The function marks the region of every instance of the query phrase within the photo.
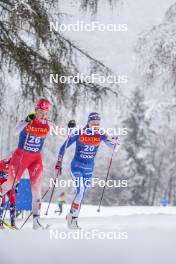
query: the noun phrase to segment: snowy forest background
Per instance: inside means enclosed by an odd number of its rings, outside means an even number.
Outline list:
[[[0,0],[0,146],[0,158],[2,159],[8,156],[15,150],[18,139],[15,135],[15,126],[20,119],[33,110],[33,104],[37,98],[45,96],[53,102],[53,112],[50,118],[60,126],[66,126],[69,120],[74,118],[79,126],[86,123],[88,113],[95,110],[100,112],[102,116],[102,123],[103,127],[128,128],[128,135],[123,137],[123,144],[113,161],[110,178],[115,180],[128,179],[128,188],[115,188],[106,190],[103,205],[158,205],[162,196],[166,196],[172,205],[176,205],[176,1],[168,0],[103,0],[49,0],[45,1],[39,0]],[[49,79],[49,73],[56,73],[60,75],[72,75],[83,71],[88,75],[95,72],[105,76],[110,74],[123,75],[128,75],[128,84],[106,85],[81,83],[73,85],[50,84]],[[115,33],[109,32],[68,32],[64,33],[50,32],[49,27],[49,21],[57,21],[61,23],[74,23],[78,20],[88,22],[95,20],[105,23],[124,23],[128,25],[128,31]],[[56,161],[57,153],[64,139],[59,136],[49,136],[46,141],[43,154],[45,167],[44,176],[43,191],[47,188],[50,179],[53,175],[53,168]],[[110,155],[110,151],[103,143],[97,155],[94,176],[105,179]],[[87,195],[86,203],[97,204],[99,200],[102,189],[97,187],[91,189]],[[63,178],[69,179],[69,166],[74,150],[74,146],[68,150],[64,160]],[[66,189],[66,199],[70,202],[73,195],[73,188]],[[57,189],[53,200],[57,200],[59,193],[63,190]]]

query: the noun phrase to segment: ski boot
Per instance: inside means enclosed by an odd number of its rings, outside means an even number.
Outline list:
[[[0,206],[2,203],[2,196],[3,198],[1,191],[0,193]]]
[[[78,226],[78,217],[74,217],[69,213],[66,217],[67,225],[69,229],[78,230],[82,229]]]
[[[18,230],[18,228],[15,223],[15,220],[13,220],[12,219],[11,224],[12,229],[17,230]]]
[[[40,218],[38,215],[37,216],[33,216],[33,229],[36,230],[43,230],[48,228],[50,226],[48,225],[45,226],[41,224],[39,220]]]
[[[4,221],[0,220],[0,230],[6,229],[5,228],[3,224],[3,222]]]

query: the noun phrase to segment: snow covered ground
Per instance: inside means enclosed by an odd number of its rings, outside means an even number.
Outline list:
[[[115,263],[124,264],[141,263],[148,264],[152,263],[167,264],[165,263],[175,264],[176,254],[175,246],[176,242],[176,208],[172,207],[103,207],[100,213],[97,212],[97,207],[93,206],[83,206],[80,219],[80,225],[82,229],[79,233],[67,230],[65,219],[65,215],[69,206],[65,206],[63,216],[57,216],[54,212],[56,205],[52,205],[48,216],[44,215],[47,204],[44,203],[42,211],[42,222],[52,224],[49,230],[41,231],[33,231],[31,227],[31,221],[20,231],[9,231],[7,230],[0,232],[0,263],[5,264],[18,263],[85,263]],[[17,225],[21,226],[22,220],[19,220]],[[116,236],[110,238],[109,234]]]

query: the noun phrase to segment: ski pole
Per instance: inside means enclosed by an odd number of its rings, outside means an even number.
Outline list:
[[[20,231],[22,229],[24,225],[28,222],[29,218],[32,216],[33,212],[31,210],[31,212],[25,220],[19,229]],[[41,200],[41,202],[50,190],[51,188],[49,185],[49,187],[43,195]],[[55,182],[57,178],[57,175],[54,181]]]
[[[52,199],[55,189],[55,184],[52,189],[52,190],[49,201],[46,212],[45,211],[45,215],[48,215],[49,208],[51,203]],[[60,174],[61,176],[61,172],[58,172],[56,176],[56,177],[55,181],[57,179]],[[55,183],[55,182],[54,181],[54,183]]]
[[[55,183],[54,186],[53,186],[51,194],[48,205],[45,215],[48,215],[49,208],[52,200],[52,198],[54,194],[55,188]],[[70,138],[71,133],[68,134],[70,135],[68,135],[64,150],[64,153],[62,157],[61,163],[62,165],[64,155],[68,144],[68,142]],[[76,122],[73,120],[71,120],[68,125],[69,130],[70,128],[74,128],[76,126]],[[62,171],[58,172],[55,180],[56,182],[56,178],[57,179],[60,174],[61,176],[61,172]]]
[[[104,185],[102,193],[99,204],[97,211],[98,212],[100,212],[101,205],[103,198],[107,182],[109,176],[110,170],[111,167],[114,154],[115,150],[116,152],[116,147],[118,143],[116,142],[114,145],[110,160],[108,168],[107,175],[105,181],[105,185]]]

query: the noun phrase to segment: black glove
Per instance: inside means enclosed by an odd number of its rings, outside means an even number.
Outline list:
[[[55,164],[55,169],[59,175],[60,173],[61,175],[62,169],[62,165],[61,161],[57,161],[56,166]]]
[[[26,122],[30,122],[36,118],[36,113],[34,112],[32,113],[31,113],[27,116],[25,120]]]
[[[68,128],[72,128],[76,127],[76,123],[75,120],[70,120],[68,124]]]

